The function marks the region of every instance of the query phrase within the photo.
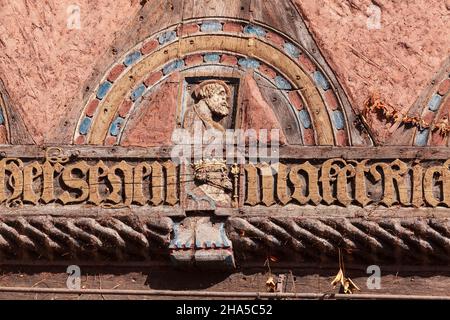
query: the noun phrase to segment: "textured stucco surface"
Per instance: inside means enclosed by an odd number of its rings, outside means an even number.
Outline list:
[[[94,70],[100,67],[105,56],[111,54],[112,46],[119,34],[125,30],[140,12],[142,1],[132,0],[98,1],[78,0],[81,11],[81,30],[67,30],[67,8],[74,2],[70,0],[43,0],[38,2],[26,0],[0,0],[0,77],[4,82],[12,102],[16,107],[36,143],[70,142],[70,136],[85,101],[87,84],[94,74],[101,74],[107,70],[108,64],[101,70]],[[450,0],[372,0],[323,0],[311,1],[297,0],[298,7],[325,57],[341,82],[355,109],[361,110],[364,101],[371,92],[379,92],[382,99],[401,110],[407,110],[424,90],[450,53],[449,27],[450,23]],[[367,26],[369,6],[374,4],[381,9],[381,28],[370,30]],[[379,127],[371,129],[379,134],[379,140],[385,139],[384,128]],[[117,48],[121,52],[129,48]],[[145,6],[152,5],[150,0]]]
[[[401,111],[408,111],[441,67],[443,62],[450,55],[450,1],[446,0],[328,0],[306,1],[296,0],[297,4],[311,33],[343,86],[355,110],[362,110],[364,102],[371,93],[378,93],[381,99]],[[387,139],[389,135],[381,122],[371,120],[373,122],[371,130],[379,141]],[[376,9],[380,13],[379,28],[369,28],[368,23],[376,21],[370,18],[375,16]]]
[[[105,0],[90,1],[86,0],[44,0],[40,1],[18,0],[0,0],[0,76],[4,81],[12,101],[20,112],[28,129],[37,143],[51,143],[59,133],[59,126],[69,112],[68,107],[74,105],[72,101],[77,101],[81,109],[84,85],[98,61],[108,50],[115,37],[115,33],[124,28],[140,7],[137,0],[115,0],[112,5],[111,1]],[[81,29],[67,29],[68,7],[76,2],[81,9]]]

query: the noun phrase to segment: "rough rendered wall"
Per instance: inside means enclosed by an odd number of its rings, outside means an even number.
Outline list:
[[[4,82],[12,102],[20,112],[25,124],[37,143],[70,143],[69,135],[60,132],[73,132],[76,121],[67,121],[67,117],[77,117],[81,109],[87,81],[97,72],[101,73],[106,70],[92,70],[96,66],[101,65],[102,57],[110,52],[118,33],[124,30],[136,16],[144,1],[133,0],[97,1],[76,0],[81,9],[81,30],[67,30],[67,7],[75,2],[71,0],[0,0],[0,77]],[[316,0],[296,0],[298,6],[319,46],[343,85],[354,107],[360,110],[364,101],[371,91],[378,91],[384,100],[402,110],[408,109],[415,101],[449,55],[450,39],[448,32],[450,21],[450,0]],[[381,9],[381,29],[369,29],[366,24],[370,16],[367,10],[374,3]]]
[[[372,93],[379,93],[382,99],[400,111],[407,111],[431,81],[450,53],[450,0],[324,0],[310,1],[296,0],[309,28],[322,51],[344,87],[355,109],[362,110],[365,99]],[[381,14],[380,29],[368,28],[368,23],[373,22],[377,8]],[[379,132],[379,139],[383,140],[383,128],[371,128],[374,133]]]
[[[72,101],[77,101],[81,109],[84,84],[91,74],[95,65],[110,48],[117,32],[124,28],[135,15],[140,6],[137,0],[117,0],[113,2],[106,0],[42,0],[38,1],[22,0],[0,0],[0,77],[4,81],[12,101],[21,112],[26,125],[37,144],[53,142],[59,134],[59,127],[65,118]],[[68,30],[67,26],[68,8],[76,2],[81,8],[81,29]]]

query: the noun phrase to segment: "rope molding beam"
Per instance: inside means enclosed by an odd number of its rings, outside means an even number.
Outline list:
[[[259,255],[276,256],[282,261],[287,258],[289,262],[315,261],[322,263],[335,263],[339,247],[345,250],[348,262],[374,263],[379,262],[394,263],[405,262],[422,265],[448,263],[450,255],[450,218],[423,218],[419,219],[407,218],[337,218],[249,217],[245,218],[233,217],[226,220],[226,230],[232,242],[236,257],[243,262]],[[2,263],[33,260],[48,261],[92,261],[103,260],[136,262],[165,260],[170,252],[169,245],[172,239],[172,219],[149,217],[69,218],[40,216],[36,217],[0,217],[0,254]]]

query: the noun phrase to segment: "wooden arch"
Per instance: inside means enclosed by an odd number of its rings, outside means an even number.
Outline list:
[[[285,95],[293,109],[302,132],[302,142],[297,144],[332,146],[371,146],[372,141],[367,133],[358,131],[353,125],[356,117],[341,89],[337,85],[334,77],[304,46],[288,35],[262,22],[231,18],[208,17],[200,19],[187,19],[178,24],[171,25],[148,37],[128,51],[107,70],[84,107],[72,139],[75,144],[109,145],[121,143],[121,138],[130,117],[135,110],[135,104],[156,86],[176,72],[181,72],[202,66],[224,66],[240,71],[251,70],[261,75]]]

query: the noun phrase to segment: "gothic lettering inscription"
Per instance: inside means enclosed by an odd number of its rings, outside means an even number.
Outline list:
[[[242,193],[242,205],[251,207],[258,206],[268,207],[292,205],[307,206],[335,206],[346,207],[353,206],[362,207],[373,206],[394,207],[450,207],[450,160],[433,161],[373,160],[349,160],[334,158],[326,160],[294,160],[276,164],[260,163],[243,165],[244,178],[242,185],[233,180],[232,165],[221,164],[216,166],[217,170],[208,171],[207,179],[200,181],[201,175],[195,175],[198,186],[210,192],[213,187],[237,203],[239,199],[233,199]],[[11,207],[53,204],[66,205],[85,205],[109,208],[136,206],[180,206],[180,193],[183,189],[180,183],[180,166],[170,160],[153,160],[143,161],[138,159],[122,160],[69,160],[68,158],[46,157],[44,161],[30,159],[4,158],[0,160],[0,205]],[[240,189],[232,190],[234,185]]]
[[[393,161],[386,161],[330,159],[316,163],[305,161],[268,167],[264,164],[260,165],[249,164],[245,166],[246,179],[247,183],[245,205],[254,206],[258,205],[265,206],[296,204],[301,205],[334,205],[347,207],[352,205],[362,207],[371,205],[389,207],[395,206],[410,207],[435,207],[439,206],[450,207],[450,159],[440,165],[421,163],[410,163],[397,159]],[[268,177],[267,173],[270,169],[275,172],[273,177]]]

